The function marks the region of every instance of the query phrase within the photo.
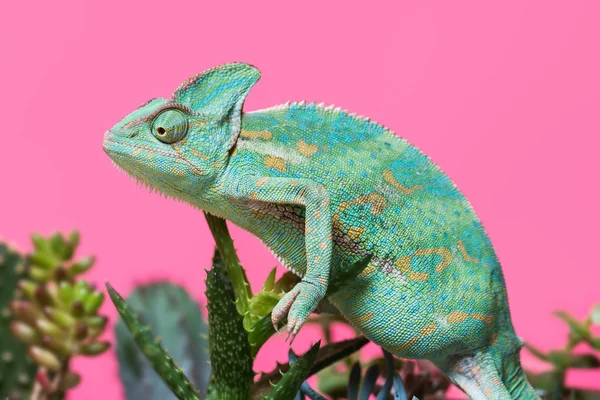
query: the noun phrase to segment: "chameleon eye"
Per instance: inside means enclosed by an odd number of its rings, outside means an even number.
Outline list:
[[[182,111],[174,109],[168,109],[163,111],[158,115],[155,118],[152,125],[152,133],[158,140],[164,143],[171,144],[183,139],[187,133],[188,127],[188,121],[185,115]]]

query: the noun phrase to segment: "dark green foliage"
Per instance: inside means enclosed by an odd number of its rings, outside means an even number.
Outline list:
[[[550,364],[553,369],[538,374],[528,373],[528,379],[534,388],[544,393],[544,398],[559,399],[566,397],[574,399],[600,399],[600,392],[567,387],[564,382],[568,369],[600,369],[600,360],[597,355],[591,352],[583,353],[575,350],[579,345],[584,343],[596,350],[600,350],[600,337],[593,334],[591,326],[600,325],[600,305],[596,305],[585,320],[579,320],[564,311],[560,311],[553,313],[569,327],[569,334],[565,346],[561,349],[543,352],[527,342],[524,347],[534,356]]]
[[[26,262],[22,256],[2,243],[0,243],[0,399],[23,399],[28,398],[28,394],[32,387],[36,369],[36,365],[27,355],[27,346],[19,342],[12,335],[9,328],[13,315],[9,305],[13,298],[17,287],[18,280],[22,278],[26,271]]]
[[[209,337],[212,371],[210,398],[220,399],[247,400],[253,381],[254,373],[252,369],[253,359],[247,333],[243,326],[242,317],[238,314],[235,305],[226,288],[222,276],[213,269],[207,272],[206,287],[207,303],[209,326]]]
[[[397,364],[392,355],[388,352],[384,350],[384,356],[385,364],[382,368],[377,362],[369,364],[363,377],[362,372],[362,368],[359,362],[355,363],[347,374],[337,374],[339,378],[331,382],[327,379],[327,375],[321,375],[320,386],[322,391],[331,397],[336,398],[346,398],[349,400],[368,400],[372,394],[376,394],[376,400],[385,400],[389,398],[392,387],[394,399],[407,399],[407,394],[403,382],[400,376],[397,372]],[[381,376],[385,379],[383,385],[378,385],[378,381]],[[342,375],[346,377],[343,381],[339,379]],[[334,377],[336,372],[329,371]]]
[[[266,399],[271,400],[285,400],[292,399],[300,389],[303,383],[308,377],[319,352],[320,341],[312,346],[310,350],[296,361],[273,388]]]
[[[131,308],[135,309],[143,323],[151,326],[152,334],[160,338],[162,346],[168,350],[170,356],[186,373],[191,382],[203,396],[206,392],[210,370],[207,335],[208,329],[197,304],[183,288],[167,283],[156,283],[137,287],[127,298],[127,302]],[[154,370],[147,359],[137,347],[123,320],[119,320],[115,327],[116,337],[116,351],[119,362],[119,371],[121,380],[124,386],[127,399],[133,400],[172,399],[176,398]]]
[[[249,312],[249,299],[252,295],[248,281],[243,268],[240,263],[225,221],[224,219],[205,213],[205,217],[216,243],[232,287],[235,295],[236,303],[236,308],[241,316]]]
[[[175,364],[173,360],[162,347],[159,340],[155,340],[150,328],[143,326],[136,314],[120,295],[107,283],[107,289],[111,298],[129,331],[132,335],[136,343],[155,370],[178,398],[188,400],[202,399],[199,394],[181,369]],[[130,347],[122,351],[129,353],[128,360],[133,360],[133,349]],[[134,370],[140,371],[142,367],[140,363],[133,362],[131,365]],[[141,381],[137,384],[143,384]]]
[[[329,344],[319,349],[316,359],[309,372],[308,376],[311,376],[356,352],[370,341],[363,336]],[[290,368],[290,363],[278,364],[274,370],[268,373],[263,373],[259,379],[255,383],[252,389],[252,398],[255,399],[267,393],[270,388],[272,383],[278,382],[281,377],[281,373],[286,373]]]

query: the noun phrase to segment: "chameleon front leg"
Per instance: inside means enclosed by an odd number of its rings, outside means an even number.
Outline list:
[[[292,341],[306,320],[326,294],[329,278],[331,259],[332,218],[329,207],[330,197],[324,186],[308,179],[252,177],[248,179],[240,179],[233,195],[239,199],[249,199],[271,203],[300,205],[305,207],[305,225],[306,273],[300,282],[277,303],[272,312],[272,321],[275,328],[287,316],[288,323],[287,328],[289,337]]]

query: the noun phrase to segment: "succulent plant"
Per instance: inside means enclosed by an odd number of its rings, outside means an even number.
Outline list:
[[[574,399],[600,399],[600,391],[595,391],[566,387],[565,380],[568,369],[600,369],[600,359],[594,352],[590,351],[583,353],[577,350],[581,344],[586,344],[595,351],[600,351],[600,337],[593,334],[592,326],[600,325],[600,304],[593,307],[586,319],[580,320],[563,311],[558,311],[553,314],[563,321],[569,328],[569,332],[565,346],[561,349],[545,352],[526,342],[525,348],[535,357],[551,365],[553,369],[540,373],[527,373],[530,383],[546,398],[559,399],[568,397]]]
[[[13,336],[28,347],[28,354],[38,367],[32,393],[32,399],[48,399],[61,398],[65,391],[77,385],[81,377],[69,368],[70,360],[76,355],[94,356],[102,353],[110,347],[109,342],[98,339],[105,329],[107,318],[97,314],[105,295],[83,280],[78,279],[80,275],[90,269],[94,262],[94,258],[85,258],[75,261],[73,256],[79,241],[79,234],[74,232],[67,238],[57,232],[48,238],[35,234],[31,236],[35,249],[28,257],[25,272],[17,284],[17,292],[10,304],[10,309],[13,319],[10,324],[10,330]]]
[[[0,242],[0,398],[14,400],[28,398],[32,387],[37,368],[32,359],[27,356],[27,345],[20,343],[12,334],[9,327],[13,317],[13,313],[10,308],[10,304],[14,297],[18,281],[24,277],[26,272],[26,259],[15,250]]]
[[[208,348],[208,329],[199,307],[183,288],[169,283],[156,283],[138,286],[127,298],[128,304],[139,313],[140,320],[145,324],[151,326],[154,334],[161,338],[161,345],[169,349],[169,353],[181,368],[186,371],[191,383],[198,389],[200,395],[205,395],[210,371]],[[160,378],[154,370],[147,359],[137,347],[124,321],[120,320],[115,327],[116,351],[119,362],[119,374],[124,386],[126,399],[159,399],[163,400],[175,398],[170,389]],[[112,289],[109,292],[114,298],[115,294]]]

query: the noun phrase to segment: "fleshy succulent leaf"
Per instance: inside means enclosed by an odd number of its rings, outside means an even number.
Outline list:
[[[137,315],[122,297],[107,283],[106,285],[111,299],[120,314],[124,324],[131,334],[138,347],[143,353],[154,369],[176,396],[180,399],[190,400],[201,399],[198,392],[182,370],[177,366],[173,360],[154,337],[150,329],[142,324]],[[120,324],[121,328],[117,328],[117,336],[121,336],[121,343],[117,352],[122,355],[129,354],[129,362],[133,365],[127,364],[120,364],[133,370],[132,375],[137,372],[137,376],[141,377],[141,363],[131,345],[131,343],[123,342],[122,338],[125,332],[124,326]],[[128,399],[137,398],[135,397],[130,397],[128,392]],[[126,361],[125,356],[120,361]],[[164,399],[169,397],[155,397]],[[171,324],[169,328],[174,328]],[[137,385],[142,386],[137,381]],[[148,398],[147,394],[144,398]]]
[[[247,399],[252,385],[254,374],[252,370],[253,359],[247,333],[243,326],[242,318],[239,314],[232,299],[225,286],[222,275],[213,269],[207,272],[206,288],[209,328],[209,340],[212,370],[211,385],[211,395],[213,390],[217,399]]]
[[[320,341],[313,345],[309,351],[297,360],[281,378],[273,388],[266,399],[271,400],[286,400],[294,397],[300,389],[303,383],[309,375],[311,369],[317,357],[320,345]]]

